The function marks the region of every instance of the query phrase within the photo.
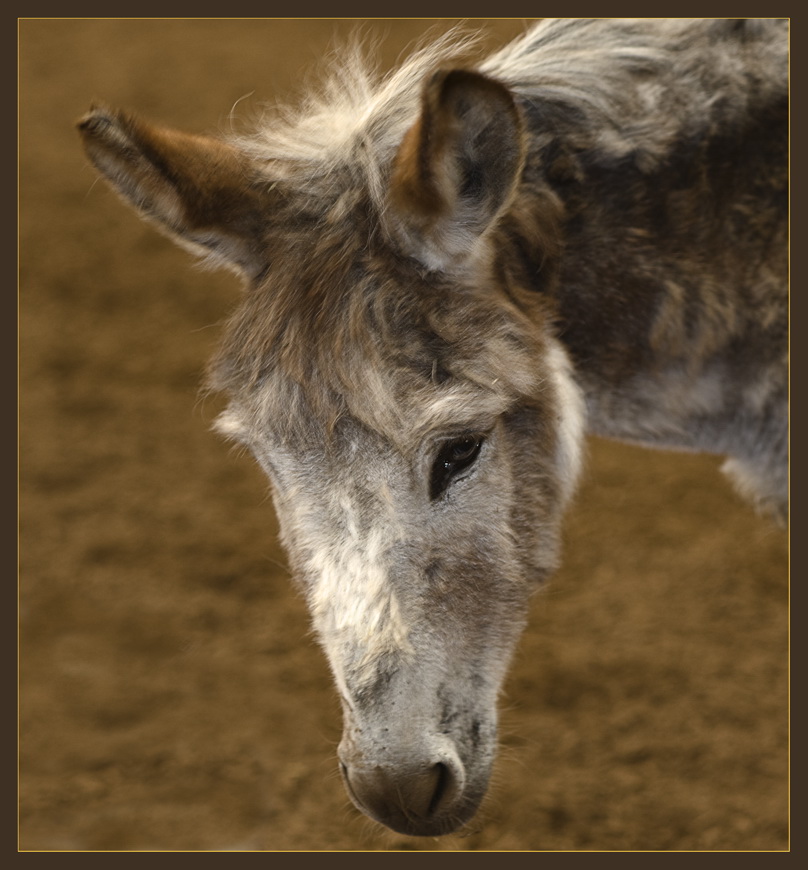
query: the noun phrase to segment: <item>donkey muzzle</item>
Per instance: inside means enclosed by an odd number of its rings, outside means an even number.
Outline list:
[[[482,794],[476,789],[474,798],[468,793],[466,770],[453,746],[447,742],[428,751],[412,749],[404,752],[397,752],[395,758],[378,756],[374,758],[360,755],[343,744],[340,748],[340,767],[348,793],[358,808],[373,819],[399,833],[414,836],[437,836],[451,832],[469,820],[476,810]]]

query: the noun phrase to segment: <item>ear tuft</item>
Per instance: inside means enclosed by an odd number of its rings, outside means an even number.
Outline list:
[[[432,268],[445,268],[458,259],[472,255],[477,242],[495,222],[510,202],[521,175],[525,152],[523,121],[511,94],[504,85],[473,71],[454,69],[437,71],[428,79],[423,92],[420,116],[404,137],[394,162],[389,196],[391,211],[403,241],[412,254]]]

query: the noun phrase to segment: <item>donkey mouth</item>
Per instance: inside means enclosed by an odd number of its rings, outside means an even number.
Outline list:
[[[381,765],[369,767],[349,767],[341,761],[340,766],[348,794],[359,809],[371,818],[398,833],[413,836],[438,836],[450,833],[465,824],[474,815],[483,794],[473,797],[464,790],[465,778],[462,767],[449,762],[442,761],[405,772]]]

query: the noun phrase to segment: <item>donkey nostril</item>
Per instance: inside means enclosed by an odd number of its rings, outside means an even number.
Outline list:
[[[452,776],[448,767],[442,763],[437,763],[432,770],[435,782],[434,787],[433,794],[427,809],[426,817],[431,817],[437,814],[440,810],[441,805],[449,792],[452,780]]]
[[[403,810],[415,817],[425,819],[431,818],[436,814],[447,791],[448,772],[445,765],[440,762],[428,768],[424,769],[419,773],[398,779],[395,786]]]
[[[449,807],[458,795],[458,787],[450,766],[444,763],[436,763],[413,777],[399,780],[396,784],[397,795],[405,812],[416,818],[427,820],[438,817]]]

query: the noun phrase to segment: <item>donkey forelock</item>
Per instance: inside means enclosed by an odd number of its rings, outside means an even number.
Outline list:
[[[312,430],[329,432],[345,413],[395,440],[403,449],[418,443],[426,431],[439,426],[493,419],[519,398],[535,396],[541,391],[543,375],[534,362],[542,355],[544,336],[534,310],[542,301],[528,297],[516,302],[486,274],[461,286],[425,270],[393,250],[367,226],[367,215],[350,212],[333,221],[326,214],[316,228],[285,229],[283,237],[274,239],[272,261],[261,285],[252,289],[229,325],[223,345],[210,370],[210,386],[227,391],[246,415],[243,423],[273,430],[281,440],[307,441]]]

